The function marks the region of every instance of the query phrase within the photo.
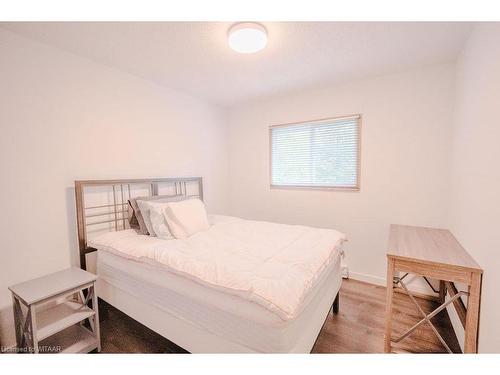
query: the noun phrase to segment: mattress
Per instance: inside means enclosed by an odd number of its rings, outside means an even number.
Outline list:
[[[237,343],[253,352],[276,353],[299,352],[309,352],[313,345],[340,287],[341,281],[340,263],[341,253],[337,251],[335,258],[322,273],[319,280],[309,292],[307,304],[297,316],[289,320],[284,320],[274,313],[261,305],[243,298],[201,284],[193,280],[168,271],[157,265],[131,259],[106,251],[98,250],[97,270],[100,280],[131,295],[140,300],[192,325],[231,342]]]
[[[89,241],[89,245],[99,250],[106,251],[133,260],[157,266],[209,288],[239,297],[255,303],[275,314],[283,321],[294,320],[307,305],[312,295],[311,292],[323,278],[327,270],[339,255],[339,248],[345,239],[345,235],[332,229],[321,229],[298,225],[288,225],[258,221],[245,220],[232,217],[225,217],[211,225],[209,229],[195,234],[186,239],[167,240],[137,234],[134,230],[127,230],[107,233]]]

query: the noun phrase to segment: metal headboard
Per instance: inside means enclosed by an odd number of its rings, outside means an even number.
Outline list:
[[[128,224],[128,200],[135,197],[130,194],[136,188],[148,187],[148,194],[138,194],[141,196],[154,196],[159,195],[161,185],[169,185],[173,190],[173,195],[181,195],[198,197],[203,200],[203,186],[201,177],[184,177],[180,178],[160,178],[138,179],[100,180],[83,180],[75,181],[76,206],[77,214],[78,237],[81,268],[86,269],[86,254],[96,250],[87,246],[88,233],[89,227],[100,225],[109,225],[109,231],[115,230],[116,231],[126,229]],[[90,206],[85,206],[85,192],[90,188],[98,188],[109,189],[110,199],[113,203]],[[197,194],[188,194],[188,184],[197,184]]]

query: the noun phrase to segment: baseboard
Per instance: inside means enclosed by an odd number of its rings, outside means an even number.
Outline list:
[[[428,295],[432,300],[437,296],[427,284],[419,277],[413,277],[409,276],[405,281],[408,288],[413,292],[424,298]],[[386,287],[386,278],[383,278],[372,275],[349,271],[349,278],[360,281],[376,285]]]
[[[386,286],[386,280],[387,279],[378,277],[371,275],[365,274],[349,271],[349,278],[352,279],[365,282],[368,283],[381,286]]]

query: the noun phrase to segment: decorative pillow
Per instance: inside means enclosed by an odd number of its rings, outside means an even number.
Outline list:
[[[143,199],[141,198],[135,198],[128,201],[129,205],[132,210],[132,216],[129,209],[129,223],[131,228],[138,229],[139,233],[145,235],[149,234],[148,233],[147,228],[145,224],[144,220],[137,203],[137,199]],[[147,197],[142,197],[145,198]]]
[[[206,230],[210,227],[204,203],[199,199],[191,199],[177,202],[170,202],[163,210],[170,231],[175,238],[180,239],[186,238],[198,232]]]
[[[129,221],[131,228],[137,229],[133,227],[135,221],[137,221],[139,233],[145,235],[155,235],[152,228],[149,216],[149,208],[143,204],[145,212],[141,212],[141,208],[139,204],[140,201],[148,201],[146,202],[156,201],[160,202],[177,201],[189,198],[182,195],[172,196],[174,195],[160,195],[158,196],[147,196],[134,198],[129,200],[129,204],[133,211],[132,215],[129,214]]]
[[[134,230],[140,231],[140,226],[136,215],[133,207],[132,206],[131,200],[128,200],[128,218],[129,224],[131,229],[136,229]],[[135,204],[135,200],[134,198],[134,202]]]
[[[174,238],[170,231],[165,217],[163,213],[163,209],[170,203],[165,202],[163,203],[157,203],[151,206],[149,213],[152,229],[156,237],[169,240]]]

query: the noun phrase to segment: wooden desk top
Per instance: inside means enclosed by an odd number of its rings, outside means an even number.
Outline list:
[[[390,228],[389,245],[387,256],[389,257],[415,261],[422,263],[443,265],[460,268],[465,268],[473,272],[477,272],[482,273],[482,269],[478,264],[460,244],[455,238],[449,230],[401,225],[392,224]]]
[[[81,269],[73,267],[41,277],[11,286],[8,288],[28,304],[32,304],[86,284],[94,282],[97,278],[97,276]]]

